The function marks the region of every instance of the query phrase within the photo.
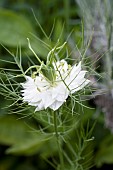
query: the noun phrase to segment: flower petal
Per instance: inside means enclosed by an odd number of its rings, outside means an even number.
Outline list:
[[[64,83],[62,81],[60,84],[52,89],[52,97],[54,100],[61,101],[65,101],[67,98],[69,94],[69,92]]]
[[[45,109],[51,105],[54,101],[54,99],[52,97],[51,91],[45,91],[44,93],[43,91],[41,98],[42,96],[42,100],[44,104],[44,107]]]
[[[56,110],[64,103],[64,101],[60,102],[61,101],[56,101],[51,105],[48,107],[55,111]]]
[[[73,66],[70,73],[70,77],[73,77],[71,78],[75,77],[80,73],[81,69],[81,62],[79,62],[79,63],[76,67],[76,65]]]
[[[43,101],[39,102],[35,110],[35,111],[39,111],[45,109],[44,107],[44,103],[42,102]]]

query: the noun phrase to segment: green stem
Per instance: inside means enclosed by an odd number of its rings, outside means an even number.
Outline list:
[[[28,46],[29,48],[32,52],[39,62],[41,65],[42,63],[42,62],[33,49],[32,49],[29,38],[27,38],[28,42]]]
[[[57,112],[52,113],[54,114],[54,127],[56,138],[58,148],[60,163],[61,167],[60,170],[64,170],[64,163],[62,149],[60,143],[60,137],[58,131],[57,120],[57,116],[58,116]]]
[[[68,0],[64,0],[64,1],[65,15],[64,13],[65,17],[66,25],[66,30],[68,33],[69,29],[69,21],[70,13],[69,15],[70,11],[70,1]]]

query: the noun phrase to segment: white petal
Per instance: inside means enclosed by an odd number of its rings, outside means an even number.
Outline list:
[[[42,100],[44,104],[44,107],[45,109],[51,105],[54,101],[52,97],[51,91],[45,91],[44,93],[43,91],[41,98],[42,96]]]
[[[80,84],[76,84],[76,87],[73,83],[71,86],[71,92],[72,94],[76,92],[77,91],[81,90],[83,88],[88,84],[90,83],[90,80],[84,79]],[[73,85],[73,86],[72,87],[72,85]]]
[[[38,94],[34,94],[33,99],[32,97],[31,102],[35,102],[36,103],[40,101],[41,101],[42,97],[41,98],[41,93],[36,93]]]
[[[75,77],[80,73],[81,69],[81,62],[79,62],[79,63],[76,67],[76,65],[73,66],[70,73],[70,77]]]
[[[52,97],[54,100],[61,101],[65,101],[67,98],[69,94],[69,92],[66,87],[64,83],[63,82],[61,83],[57,86],[54,88],[53,87],[52,93]]]
[[[67,75],[68,66],[67,62],[63,59],[64,60],[58,61],[55,63],[53,63],[54,68],[56,71],[56,79],[59,80],[60,80],[66,76],[64,75]],[[61,78],[61,76],[62,76],[62,77]]]
[[[37,108],[37,103],[29,102],[28,101],[28,105],[32,106],[36,106]]]
[[[81,82],[85,79],[84,78],[86,71],[80,71],[78,75],[74,76],[72,77],[74,78],[71,77],[66,80],[67,85],[69,86],[74,83],[75,84],[83,83]]]
[[[44,109],[44,105],[42,101],[40,103],[39,101],[37,108],[36,107],[35,111],[39,111]]]
[[[48,107],[55,111],[56,110],[61,106],[64,102],[55,101],[51,106]]]
[[[47,86],[49,86],[49,83],[45,80],[47,79],[42,78],[39,76],[37,76],[35,80],[35,85],[38,87],[40,88],[38,89],[46,87]]]
[[[41,98],[39,91],[38,91],[34,81],[34,79],[30,78],[32,77],[26,76],[26,80],[28,80],[24,83],[22,83],[22,85],[24,88],[22,91],[23,101],[24,99],[24,101],[29,103],[29,105],[34,105],[32,106],[36,105],[36,102],[38,102],[42,99]]]
[[[35,89],[32,90],[29,90],[28,92],[28,90],[23,93],[22,95],[23,95],[25,99],[31,99],[35,97],[37,93],[38,96],[38,91]]]
[[[30,86],[35,86],[34,79],[30,78],[32,77],[26,76],[25,79],[26,77],[26,82],[25,83],[21,83],[21,85],[25,88],[29,87]]]

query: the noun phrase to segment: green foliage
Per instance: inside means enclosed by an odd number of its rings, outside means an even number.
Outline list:
[[[32,24],[28,19],[28,18],[20,14],[18,14],[15,12],[9,10],[1,9],[0,10],[0,24],[1,22],[0,27],[0,42],[5,45],[10,46],[17,48],[18,45],[20,45],[24,47],[27,46],[27,42],[26,37],[29,37],[29,34],[32,33],[34,34],[35,32],[33,26],[32,28]],[[6,21],[8,22],[3,22]]]
[[[7,145],[8,145],[12,146],[5,151],[8,153],[18,154],[25,155],[30,155],[34,154],[38,152],[43,155],[45,156],[49,156],[50,155],[49,151],[51,148],[51,152],[56,150],[56,147],[52,147],[51,143],[55,140],[53,138],[51,142],[50,137],[50,135],[40,133],[38,130],[32,130],[33,126],[30,122],[30,125],[25,123],[23,120],[17,120],[16,117],[10,116],[4,116],[0,118],[0,129],[1,133],[0,138],[0,143]],[[47,146],[49,147],[45,147],[45,145]],[[48,142],[49,139],[50,141]]]
[[[100,144],[98,151],[96,154],[95,159],[96,164],[98,167],[102,166],[103,163],[110,164],[112,164],[113,162],[113,146],[112,142],[113,140],[113,136],[111,135],[107,135],[102,141]]]

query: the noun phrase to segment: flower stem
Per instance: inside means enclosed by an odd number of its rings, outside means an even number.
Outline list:
[[[28,42],[28,46],[29,48],[32,52],[39,62],[41,65],[42,63],[42,62],[35,52],[34,51],[31,46],[29,38],[27,38]]]
[[[60,170],[64,170],[64,163],[62,149],[60,143],[60,137],[58,131],[57,118],[58,115],[57,112],[54,112],[54,127],[56,138],[58,148],[60,163]]]

